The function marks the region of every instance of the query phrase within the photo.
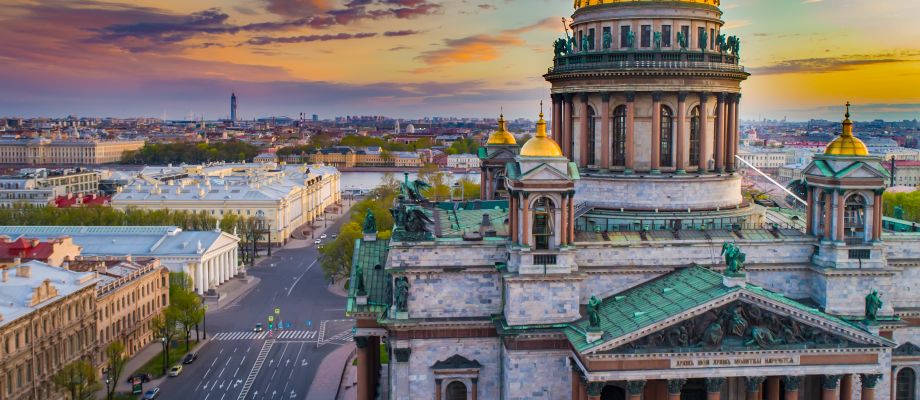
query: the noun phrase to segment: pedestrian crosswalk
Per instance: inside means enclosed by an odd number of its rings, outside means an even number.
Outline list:
[[[259,340],[264,339],[287,340],[316,340],[319,332],[315,330],[282,330],[280,331],[270,331],[256,332],[251,331],[221,332],[212,336],[212,340],[221,341],[246,340]]]

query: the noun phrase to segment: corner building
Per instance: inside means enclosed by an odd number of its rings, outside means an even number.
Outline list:
[[[480,201],[434,203],[418,198],[413,182],[402,184],[403,196],[392,209],[395,222],[390,240],[377,239],[375,218],[366,218],[363,238],[356,241],[346,310],[354,319],[358,361],[358,399],[388,399],[793,400],[916,399],[920,357],[920,301],[913,290],[920,281],[920,234],[897,232],[897,221],[882,216],[882,195],[888,173],[854,133],[848,109],[838,138],[803,171],[806,211],[766,208],[743,201],[735,166],[740,82],[748,76],[738,62],[739,39],[722,36],[718,0],[578,0],[569,38],[556,43],[554,64],[545,77],[553,84],[553,137],[541,113],[534,138],[517,145],[502,123],[480,152],[483,183]],[[389,365],[378,363],[380,350],[389,352]]]

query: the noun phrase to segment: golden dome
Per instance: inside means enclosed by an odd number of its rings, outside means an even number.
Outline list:
[[[525,143],[521,150],[520,155],[527,157],[563,157],[562,151],[559,145],[552,139],[547,136],[546,129],[546,124],[542,111],[539,115],[539,119],[536,125],[536,135]]]
[[[852,123],[849,118],[850,116],[849,110],[850,102],[846,104],[847,109],[844,120],[842,124],[842,133],[826,147],[824,155],[853,156],[868,156],[869,154],[867,147],[862,141],[854,136],[852,132]]]
[[[498,130],[490,135],[487,142],[488,145],[517,145],[516,140],[512,134],[506,129],[506,122],[501,114],[498,123]]]
[[[720,0],[575,0],[575,9],[579,9],[592,6],[617,3],[632,3],[643,2],[648,3],[657,2],[661,3],[666,2],[703,4],[718,7],[720,6]]]

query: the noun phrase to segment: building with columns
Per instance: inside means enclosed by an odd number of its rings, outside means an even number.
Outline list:
[[[0,226],[0,235],[5,235],[15,240],[21,237],[48,239],[64,236],[71,237],[74,243],[82,248],[82,257],[119,257],[156,258],[172,272],[184,272],[192,278],[196,292],[202,294],[217,289],[219,285],[235,277],[243,271],[238,255],[239,238],[231,234],[217,230],[211,231],[184,231],[178,227],[160,226],[97,226],[93,227],[73,226]]]
[[[743,200],[736,162],[740,82],[748,76],[738,64],[739,39],[722,37],[719,0],[576,0],[571,40],[557,41],[554,64],[545,78],[553,84],[553,138],[541,113],[534,138],[519,146],[501,124],[480,152],[483,184],[480,201],[432,202],[415,197],[409,184],[391,211],[395,221],[390,240],[377,239],[376,217],[365,220],[363,237],[356,241],[346,310],[354,319],[358,361],[358,400],[388,399],[769,400],[916,400],[920,354],[920,301],[914,289],[920,281],[920,233],[887,230],[894,224],[882,215],[882,193],[888,174],[853,131],[848,109],[838,137],[804,169],[807,211],[766,208]],[[381,342],[390,356],[386,367],[378,363]]]

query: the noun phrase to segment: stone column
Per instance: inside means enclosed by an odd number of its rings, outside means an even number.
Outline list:
[[[587,396],[588,400],[600,400],[601,393],[605,384],[604,382],[589,382],[587,385]]]
[[[204,295],[206,289],[206,283],[204,275],[204,268],[203,263],[199,263],[195,264],[195,283],[198,294]]]
[[[883,227],[883,202],[882,195],[883,191],[876,191],[874,195],[874,201],[873,206],[874,214],[872,238],[873,241],[877,241],[881,240],[881,238]]]
[[[625,170],[624,172],[628,174],[633,172],[635,169],[635,92],[627,92],[626,95],[627,106],[626,115],[626,132],[625,145],[626,149]]]
[[[610,168],[611,141],[610,134],[610,93],[602,93],[602,100],[601,121],[601,168],[606,170]]]
[[[372,400],[371,393],[369,371],[367,367],[370,361],[369,352],[369,346],[370,342],[368,337],[354,337],[357,349],[357,400]]]
[[[552,122],[551,126],[553,139],[558,141],[561,130],[561,126],[560,124],[562,119],[559,115],[561,109],[560,104],[561,96],[557,94],[551,94],[552,106]]]
[[[686,383],[686,379],[667,379],[668,400],[680,400],[681,395],[681,391],[683,387]]]
[[[768,400],[780,400],[780,376],[771,376],[767,378],[766,384],[768,395]]]
[[[627,381],[627,388],[628,400],[641,400],[642,394],[646,383],[645,379],[640,381]]]
[[[685,134],[686,124],[685,120],[686,118],[686,104],[687,92],[680,92],[678,95],[678,103],[677,118],[676,153],[677,157],[676,164],[676,173],[685,173],[687,161],[686,140],[686,132]]]
[[[471,378],[471,400],[478,400],[478,378]]]
[[[799,388],[801,384],[802,378],[801,376],[783,376],[784,392],[784,400],[799,400]]]
[[[441,395],[442,389],[442,379],[436,377],[435,382],[436,386],[435,387],[435,400],[441,400],[442,398],[442,393]]]
[[[824,375],[822,381],[822,400],[839,400],[839,386],[841,378],[841,375]]]
[[[842,378],[840,385],[840,400],[852,400],[853,384],[853,374],[845,374]]]
[[[877,374],[862,374],[861,377],[861,400],[875,400],[875,391],[878,383],[881,379],[883,375]]]
[[[567,217],[568,207],[568,193],[561,193],[562,203],[560,209],[560,235],[559,244],[564,245],[568,244],[568,221]]]
[[[569,193],[568,199],[569,209],[569,214],[573,217],[571,217],[568,225],[569,231],[568,236],[570,245],[575,243],[575,221],[574,217],[575,213],[574,202],[574,191]]]
[[[516,198],[515,194],[509,190],[509,236],[513,244],[514,243],[518,243],[517,234],[517,219]]]
[[[706,381],[707,400],[721,400],[721,395],[722,387],[725,382],[725,378],[706,378],[705,383]]]
[[[835,230],[835,241],[842,242],[845,240],[844,229],[844,215],[845,203],[843,193],[839,191],[835,191],[836,212],[835,219],[836,223]]]
[[[529,223],[529,208],[528,199],[526,195],[522,195],[522,212],[521,237],[521,243],[525,246],[529,246],[529,231],[528,227]]]
[[[571,399],[576,400],[579,398],[580,388],[580,381],[581,377],[580,370],[574,362],[571,362]]]
[[[765,377],[745,377],[746,389],[746,400],[762,400],[762,392],[761,388],[764,381],[765,381]]]
[[[481,166],[480,177],[480,199],[485,200],[489,200],[487,199],[485,187],[486,188],[485,182],[487,171],[487,170],[484,165]],[[554,102],[554,106],[555,108],[555,104]],[[554,123],[555,125],[555,121],[554,119]]]
[[[824,227],[823,231],[824,235],[823,241],[831,241],[833,240],[831,228],[832,222],[834,198],[835,196],[833,195],[834,191],[831,189],[824,189],[824,201],[823,205],[822,210],[824,214]]]
[[[735,142],[737,142],[737,128],[735,120],[736,112],[736,101],[735,103],[736,94],[728,94],[727,97],[728,105],[727,109],[726,122],[727,129],[725,146],[726,150],[726,169],[730,172],[735,172],[735,161],[734,156]]]
[[[564,126],[563,129],[562,142],[558,144],[562,146],[564,155],[571,160],[573,157],[573,153],[571,147],[571,138],[573,134],[573,123],[572,116],[574,109],[573,99],[574,95],[572,94],[565,94],[565,101],[563,105],[563,122]]]
[[[652,118],[651,147],[651,173],[660,173],[660,161],[661,139],[661,92],[652,92]]]
[[[720,173],[723,173],[725,169],[725,128],[724,126],[725,122],[724,111],[725,93],[718,93],[716,96],[717,100],[715,122],[714,155],[716,171]]]
[[[700,160],[697,172],[706,172],[709,168],[709,158],[706,154],[706,143],[709,142],[709,92],[702,92],[700,95],[700,142],[699,146]]]
[[[589,124],[588,107],[589,109],[588,101],[589,97],[588,93],[581,93],[580,98],[581,103],[579,124],[580,126],[580,137],[578,141],[578,145],[580,148],[577,165],[584,167],[587,167],[588,153],[589,147],[587,143],[589,135],[588,132]]]
[[[732,159],[733,165],[737,165],[737,162],[735,161],[735,157],[738,153],[738,149],[740,140],[740,126],[739,122],[740,116],[740,105],[741,93],[735,94],[734,101],[733,124],[734,128],[732,133],[734,138],[731,143],[732,149]]]
[[[811,235],[815,234],[814,229],[814,203],[815,199],[813,193],[813,189],[809,188],[806,191],[806,230],[807,234]]]

